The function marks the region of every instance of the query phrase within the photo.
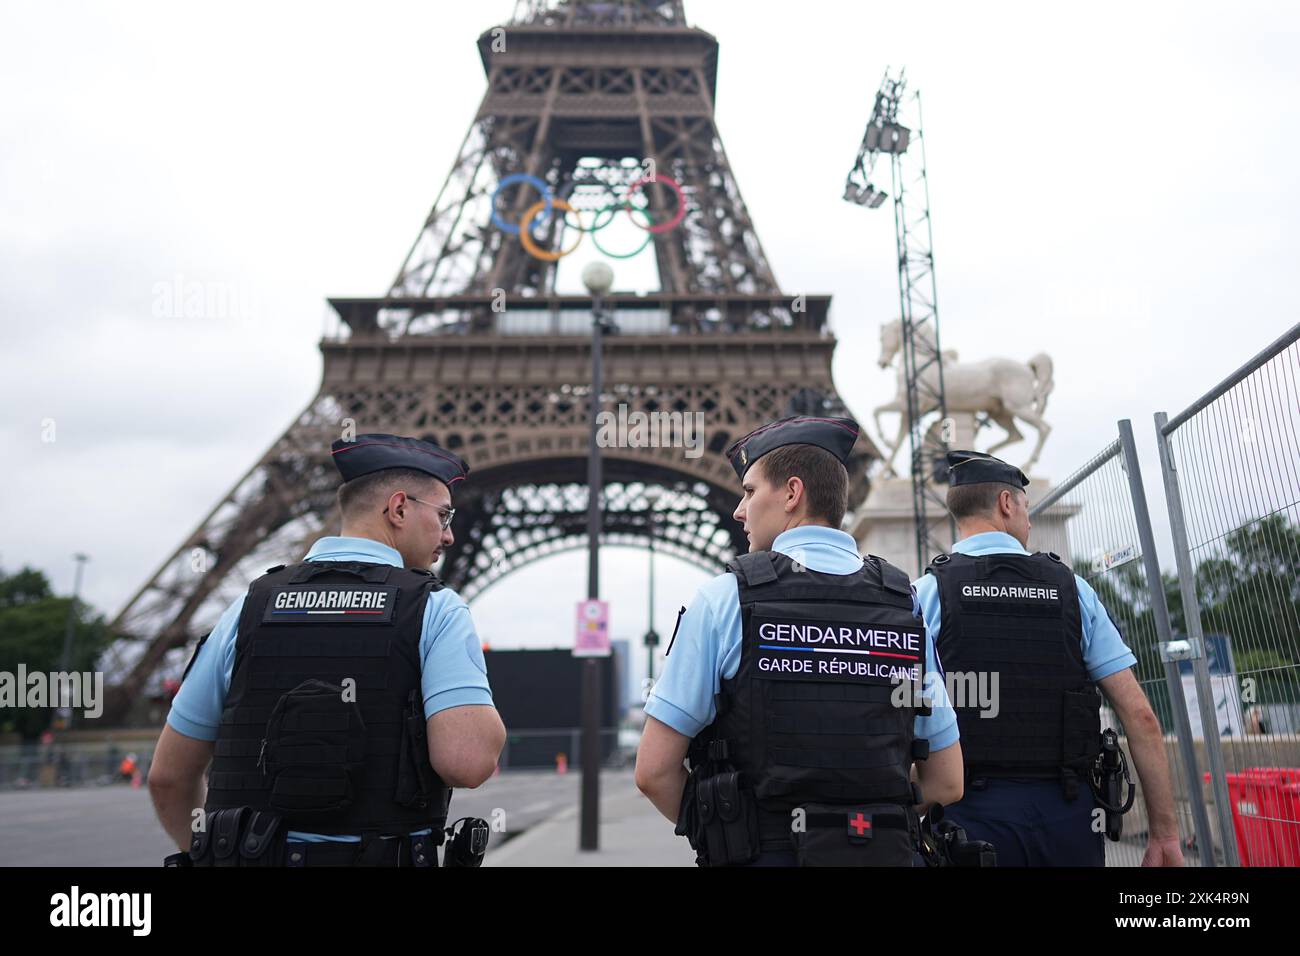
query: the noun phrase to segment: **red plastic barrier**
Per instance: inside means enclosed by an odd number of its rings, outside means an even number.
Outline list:
[[[1293,782],[1300,778],[1300,772],[1290,770],[1279,773],[1266,801],[1266,811],[1276,858],[1274,865],[1288,867],[1300,867],[1300,783]]]
[[[1300,867],[1300,768],[1247,768],[1242,773],[1226,773],[1240,862],[1243,867],[1278,866]],[[1208,783],[1211,776],[1207,773],[1203,776]]]

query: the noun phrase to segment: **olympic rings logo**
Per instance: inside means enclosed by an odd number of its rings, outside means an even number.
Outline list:
[[[525,250],[533,257],[543,261],[554,262],[574,252],[586,234],[591,234],[593,243],[603,255],[616,259],[629,259],[643,251],[656,235],[671,231],[681,224],[686,214],[686,204],[681,186],[673,179],[664,175],[642,177],[629,185],[624,195],[594,212],[591,226],[583,225],[581,218],[583,213],[568,202],[573,188],[581,184],[569,183],[565,194],[557,196],[551,186],[538,177],[516,172],[502,178],[492,196],[492,224],[506,233],[518,236]],[[613,252],[603,247],[595,234],[611,224],[620,210],[626,211],[633,224],[646,233],[643,242],[632,251],[623,253]],[[634,205],[631,198],[646,185],[654,183],[663,184],[676,196],[677,207],[673,215],[663,222],[655,223],[653,214],[645,207]],[[543,198],[526,208],[518,224],[506,222],[498,211],[497,201],[502,191],[515,184],[524,184],[535,188]],[[547,222],[555,211],[560,211],[564,226],[577,230],[577,238],[571,246],[553,251],[539,247],[534,231]],[[590,183],[600,185],[613,192],[613,187],[603,183]],[[578,217],[577,223],[568,219],[571,213]],[[641,215],[643,222],[637,222],[636,215]]]

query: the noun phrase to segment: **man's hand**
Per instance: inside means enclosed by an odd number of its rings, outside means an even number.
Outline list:
[[[1131,668],[1126,668],[1101,680],[1098,685],[1112,705],[1126,732],[1129,751],[1142,787],[1151,836],[1142,866],[1179,866],[1183,864],[1177,818],[1174,811],[1172,783],[1160,725],[1141,687],[1134,677]]]
[[[1141,864],[1144,867],[1184,867],[1184,860],[1181,849],[1181,840],[1177,837],[1158,839],[1149,839],[1146,851]]]

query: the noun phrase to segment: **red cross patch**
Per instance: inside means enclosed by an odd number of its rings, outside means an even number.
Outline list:
[[[870,816],[864,816],[863,812],[859,810],[853,815],[849,815],[847,823],[849,836],[861,839],[866,839],[872,837],[872,824]]]

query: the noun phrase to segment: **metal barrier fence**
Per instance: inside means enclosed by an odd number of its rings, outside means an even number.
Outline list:
[[[141,782],[147,782],[154,744],[61,743],[47,746],[37,744],[0,746],[0,790],[130,784],[133,774],[122,774],[122,761],[130,754],[136,758],[132,770],[138,770]],[[498,763],[501,769],[556,769],[560,767],[576,772],[581,770],[580,745],[581,727],[509,731]],[[605,728],[600,731],[601,764],[606,767],[632,767],[640,733],[623,729]]]
[[[1158,413],[1155,422],[1181,592],[1180,618],[1188,639],[1196,694],[1195,708],[1208,748],[1216,813],[1229,863],[1300,865],[1300,824],[1285,828],[1286,818],[1300,806],[1300,786],[1285,793],[1276,773],[1272,784],[1252,792],[1244,770],[1251,767],[1300,768],[1300,531],[1300,328],[1298,324],[1175,418]],[[1300,784],[1300,769],[1285,777]]]
[[[0,790],[108,785],[117,783],[130,784],[137,770],[142,782],[147,779],[154,748],[153,744],[61,743],[47,746],[37,744],[0,746]],[[129,754],[135,758],[127,767],[129,773],[123,773],[123,761]]]
[[[1176,666],[1162,658],[1161,646],[1169,642],[1171,628],[1131,426],[1127,419],[1118,423],[1118,437],[1032,508],[1034,548],[1057,551],[1094,590],[1137,661],[1135,674],[1162,725],[1169,762],[1175,809],[1188,865],[1215,865],[1215,857],[1183,690]],[[1121,841],[1106,841],[1107,866],[1140,866],[1146,847],[1148,823],[1143,793],[1125,735],[1121,740],[1138,793],[1131,811],[1125,815]],[[1122,728],[1115,714],[1103,710],[1103,726]]]
[[[500,769],[557,769],[563,767],[576,772],[581,769],[581,727],[567,727],[550,729],[507,730],[507,738],[498,762]],[[613,728],[602,728],[599,733],[599,750],[602,767],[631,767],[634,762],[638,735],[634,733],[629,737],[627,732]]]

